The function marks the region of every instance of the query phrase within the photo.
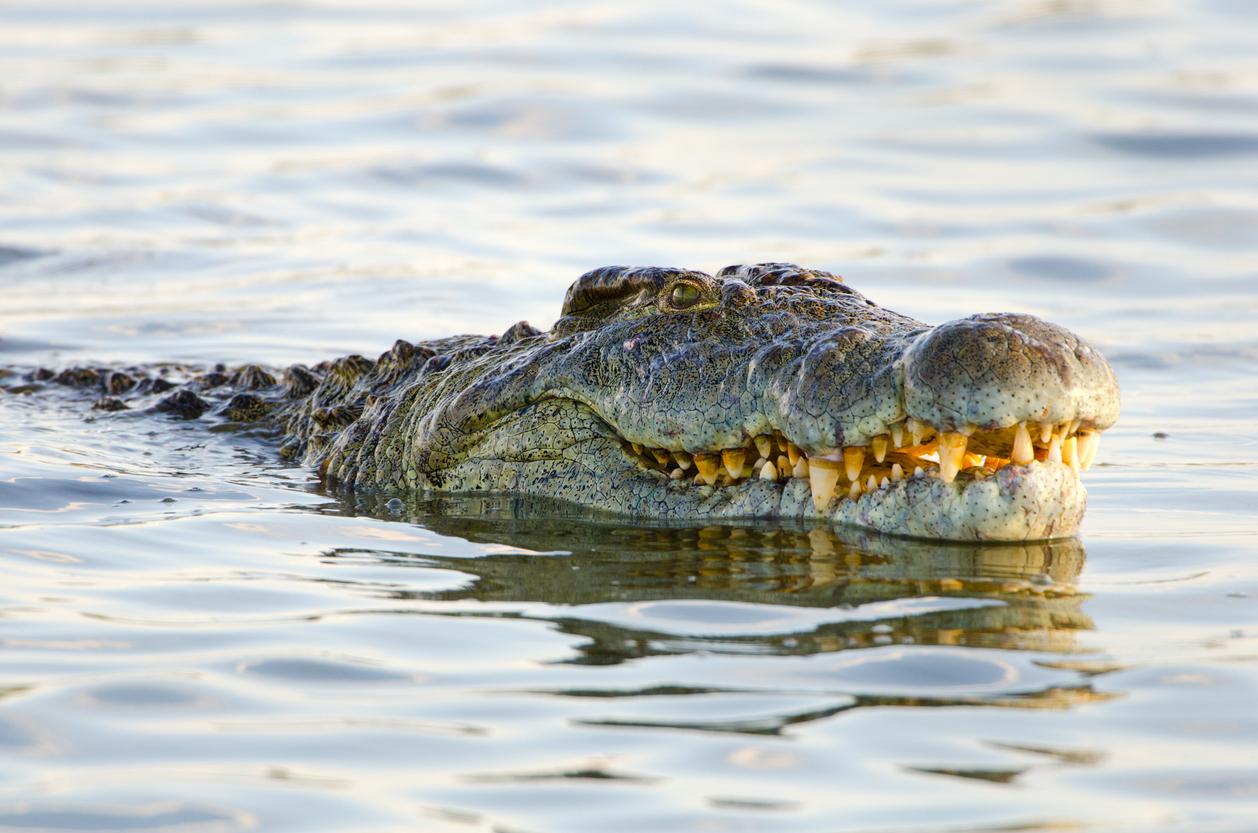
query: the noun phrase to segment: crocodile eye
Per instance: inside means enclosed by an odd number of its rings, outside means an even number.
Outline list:
[[[673,308],[678,309],[683,309],[688,308],[694,305],[701,299],[702,295],[701,290],[692,283],[684,282],[676,285],[673,289],[670,296],[670,303]]]

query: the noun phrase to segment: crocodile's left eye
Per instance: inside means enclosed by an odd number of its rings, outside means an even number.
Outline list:
[[[670,294],[670,306],[675,309],[686,309],[692,307],[701,300],[703,294],[700,288],[689,282],[684,282],[676,284]]]

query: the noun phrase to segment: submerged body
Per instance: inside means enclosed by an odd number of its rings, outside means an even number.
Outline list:
[[[832,275],[785,263],[724,268],[717,276],[679,269],[607,267],[585,274],[568,290],[562,316],[548,333],[519,322],[498,337],[461,336],[414,344],[401,341],[376,361],[352,355],[310,368],[294,365],[277,378],[256,366],[196,378],[153,406],[199,417],[210,390],[234,394],[219,411],[230,420],[265,423],[281,434],[283,454],[317,466],[330,484],[381,491],[514,492],[564,500],[620,515],[666,520],[730,518],[813,518],[905,535],[952,540],[1026,540],[1069,536],[1076,532],[1087,498],[1078,476],[1095,455],[1097,436],[1118,418],[1118,392],[1112,369],[1098,353],[1065,329],[1023,314],[983,314],[933,327],[877,306]],[[105,399],[102,408],[128,407],[119,399]],[[140,384],[135,395],[158,393]]]

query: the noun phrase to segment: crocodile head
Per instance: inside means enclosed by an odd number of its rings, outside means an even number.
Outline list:
[[[519,325],[497,342],[457,352],[438,380],[416,383],[390,410],[371,459],[356,454],[355,479],[454,491],[502,491],[549,496],[624,515],[667,520],[764,517],[830,520],[897,534],[953,540],[1028,540],[1074,535],[1087,500],[1079,476],[1096,454],[1098,435],[1117,419],[1119,396],[1114,374],[1102,356],[1070,331],[1025,314],[981,314],[932,327],[875,305],[831,274],[783,264],[728,267],[716,275],[677,269],[608,267],[585,274],[568,291],[561,317],[548,334]]]

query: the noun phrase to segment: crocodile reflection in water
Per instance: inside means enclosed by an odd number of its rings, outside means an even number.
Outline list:
[[[362,494],[356,500],[329,505],[325,512],[348,512],[413,522],[441,535],[521,550],[472,558],[402,555],[397,558],[475,575],[476,581],[459,589],[434,592],[389,591],[394,598],[533,603],[569,606],[556,620],[564,631],[590,638],[576,662],[607,664],[647,655],[691,650],[740,651],[753,646],[760,653],[808,655],[879,645],[957,645],[1064,653],[1077,652],[1076,632],[1093,628],[1080,606],[1086,597],[1074,588],[1086,557],[1078,540],[991,545],[942,544],[824,526],[729,524],[700,527],[632,526],[590,516],[568,506],[533,499],[502,497],[441,497],[404,504]],[[873,615],[840,616],[820,624],[801,617],[802,631],[757,633],[753,622],[747,633],[679,638],[652,628],[654,603],[698,600],[823,610],[864,608]],[[582,618],[581,606],[609,602],[629,604],[638,615],[634,627]],[[915,602],[933,597],[946,601],[935,610],[914,610]],[[947,600],[975,600],[974,606],[948,606]],[[363,551],[339,549],[333,554],[349,558]],[[701,619],[689,623],[702,631]]]

